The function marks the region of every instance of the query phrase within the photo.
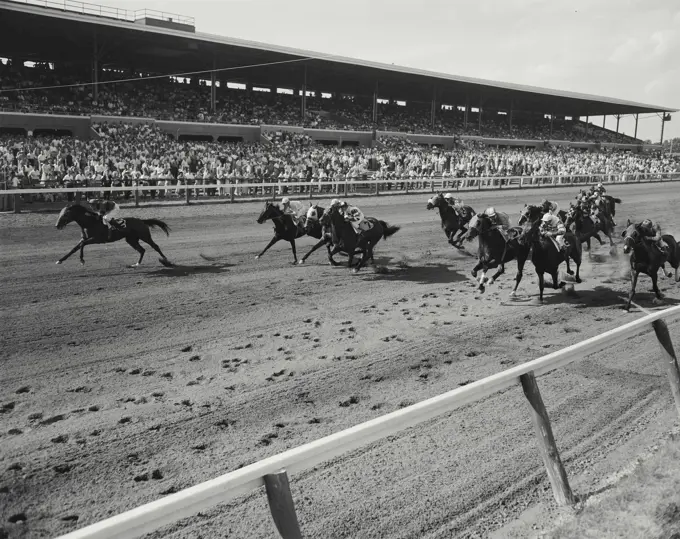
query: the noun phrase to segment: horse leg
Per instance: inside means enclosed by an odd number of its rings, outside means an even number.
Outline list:
[[[499,268],[497,272],[493,275],[488,283],[490,285],[494,283],[500,275],[504,274],[505,270],[504,266],[504,262],[500,262]]]
[[[159,246],[151,239],[150,234],[148,238],[143,240],[144,241],[156,251],[162,258],[165,263],[170,264],[172,264],[170,262],[161,250]]]
[[[81,265],[85,265],[84,256],[84,247],[95,242],[93,238],[90,238],[83,240],[80,245],[80,259]]]
[[[81,249],[81,247],[84,243],[86,239],[81,239],[81,241],[70,251],[64,256],[55,263],[57,264],[61,264],[79,249]],[[82,259],[82,254],[81,256],[81,261]]]
[[[658,287],[658,272],[654,272],[651,276],[653,286],[653,290],[656,296],[655,300],[653,300],[653,304],[658,304],[662,303],[664,296],[661,292]]]
[[[600,245],[603,245],[603,241],[600,236],[598,232],[595,232],[592,236],[596,238],[599,241]]]
[[[527,258],[522,257],[518,257],[517,264],[518,262],[518,270],[515,279],[515,285],[513,290],[510,295],[511,297],[515,296],[518,287],[522,279],[523,275],[523,268]]]
[[[558,269],[555,269],[551,274],[553,282],[553,287],[554,289],[558,289],[562,288],[565,284],[562,280],[558,283],[559,274],[558,273]]]
[[[544,271],[536,269],[537,273],[539,282],[539,302],[543,303],[543,295],[545,283],[544,282],[544,277],[543,272]]]
[[[293,252],[294,258],[294,260],[293,265],[297,265],[298,261],[296,253],[296,249],[295,240],[293,239],[291,240],[289,240]]]
[[[327,243],[325,239],[321,239],[318,243],[314,245],[310,251],[300,259],[299,264],[303,264],[305,261],[309,256],[323,245]],[[328,246],[329,254],[330,252],[330,246]]]
[[[628,301],[626,306],[626,310],[629,311],[633,298],[634,298],[639,272],[635,270],[631,266],[631,288],[629,294]]]
[[[139,260],[134,264],[129,267],[136,267],[140,265],[145,253],[145,249],[139,244],[139,240],[135,238],[126,237],[126,242],[137,251],[140,255]]]
[[[330,245],[327,245],[328,253],[328,258],[332,266],[336,266],[341,265],[333,259],[333,256],[339,252],[341,250],[339,246],[334,247],[332,251]]]
[[[582,261],[581,256],[581,255],[576,248],[570,255],[576,265],[576,270],[575,279],[577,283],[581,283],[582,281],[580,277],[580,266]]]
[[[258,259],[271,247],[275,244],[281,239],[280,237],[275,235],[269,243],[260,254],[254,258]]]
[[[476,280],[478,271],[482,268],[483,264],[484,263],[480,261],[477,265],[475,265],[471,271],[471,274]]]

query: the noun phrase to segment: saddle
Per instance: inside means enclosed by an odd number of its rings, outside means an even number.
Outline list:
[[[126,227],[126,220],[122,218],[113,218],[108,221],[113,225],[114,228],[119,228],[121,229]]]

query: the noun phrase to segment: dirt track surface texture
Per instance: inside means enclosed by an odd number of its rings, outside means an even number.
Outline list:
[[[156,230],[153,236],[177,268],[163,268],[150,249],[141,268],[127,269],[137,255],[126,243],[86,248],[84,268],[75,256],[59,267],[54,263],[80,239],[77,224],[57,232],[55,214],[0,215],[2,252],[0,426],[0,537],[50,537],[81,527],[285,450],[449,390],[611,329],[642,315],[620,309],[628,286],[626,256],[611,257],[607,245],[585,259],[576,299],[548,289],[546,306],[501,305],[511,291],[516,264],[480,297],[469,272],[475,261],[447,245],[436,213],[425,209],[427,195],[362,200],[363,212],[403,228],[376,248],[376,264],[387,269],[377,273],[372,266],[358,274],[328,266],[323,248],[303,266],[293,267],[289,246],[281,244],[254,260],[273,233],[271,224],[255,224],[262,204],[223,205],[125,210],[122,214],[167,220],[172,229],[169,239]],[[430,538],[487,536],[535,504],[550,502],[552,495],[538,452],[526,402],[519,386],[292,477],[292,489],[305,538]],[[583,496],[668,430],[675,421],[671,394],[653,333],[648,332],[538,380],[574,491]],[[262,490],[228,505],[219,506],[160,530],[153,537],[199,537],[268,538],[276,536]],[[623,199],[616,216],[618,223],[650,216],[659,220],[667,233],[680,231],[678,184],[612,186],[608,192]],[[466,201],[479,211],[490,204],[516,218],[521,205],[548,197],[566,206],[577,190],[540,190],[466,194]],[[537,295],[536,275],[528,262],[520,293]],[[650,280],[641,276],[637,302],[651,308]],[[680,296],[680,286],[659,278],[670,304]],[[679,324],[670,324],[672,338],[680,346]],[[298,241],[298,255],[305,253],[314,241]]]

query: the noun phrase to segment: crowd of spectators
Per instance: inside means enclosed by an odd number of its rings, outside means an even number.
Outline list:
[[[464,113],[457,108],[438,110],[432,124],[430,103],[382,104],[377,105],[377,121],[373,121],[372,99],[337,95],[326,98],[319,95],[306,98],[306,115],[302,120],[301,97],[287,94],[234,89],[223,86],[216,88],[216,111],[210,109],[211,87],[196,77],[190,83],[173,81],[168,78],[146,78],[120,72],[106,71],[106,79],[119,81],[99,85],[96,99],[93,85],[78,85],[88,78],[81,74],[71,74],[55,71],[47,64],[37,64],[31,68],[23,67],[15,69],[9,63],[0,67],[0,109],[17,111],[85,115],[126,116],[165,120],[257,125],[269,124],[331,129],[392,131],[435,135],[475,135],[498,138],[631,143],[635,139],[593,126],[585,133],[583,124],[562,120],[553,121],[552,131],[547,118],[515,119],[511,128],[507,117],[493,112],[483,112],[481,126],[476,113],[471,113],[465,126]]]
[[[122,186],[145,185],[157,187],[144,195],[164,197],[182,196],[187,185],[191,185],[196,195],[219,196],[245,196],[259,193],[275,195],[273,190],[240,185],[273,182],[281,183],[275,194],[306,192],[312,188],[317,192],[337,192],[342,184],[332,183],[349,181],[353,186],[373,181],[404,180],[403,184],[390,184],[390,188],[416,188],[424,182],[437,180],[456,186],[469,179],[515,176],[523,176],[529,179],[544,176],[570,177],[603,174],[620,177],[640,173],[664,173],[680,171],[679,160],[666,155],[615,151],[590,152],[559,147],[540,149],[488,147],[479,142],[462,141],[451,149],[418,145],[402,137],[381,137],[373,147],[342,147],[317,144],[308,136],[284,131],[270,134],[269,144],[177,141],[152,123],[125,124],[94,124],[99,137],[87,141],[66,137],[29,137],[14,135],[0,135],[0,173],[15,187]],[[111,196],[129,198],[131,192],[118,192]],[[296,182],[307,182],[314,186],[288,186]],[[219,188],[203,189],[199,186],[219,184]]]

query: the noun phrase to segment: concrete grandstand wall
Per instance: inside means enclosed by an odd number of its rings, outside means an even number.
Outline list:
[[[85,139],[90,139],[90,118],[85,116],[78,116],[20,113],[4,112],[0,114],[0,128],[21,129],[34,133],[38,130],[66,130],[72,133],[74,137]]]

